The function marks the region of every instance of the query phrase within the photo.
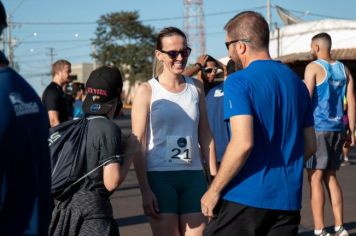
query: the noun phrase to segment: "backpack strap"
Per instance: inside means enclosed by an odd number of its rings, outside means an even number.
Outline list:
[[[121,164],[123,161],[123,155],[115,155],[107,158],[101,163],[97,166],[91,170],[89,171],[77,180],[67,187],[69,189],[73,187],[79,183],[91,174],[93,173],[103,166],[114,160],[118,160]],[[86,152],[86,138],[82,140],[84,141],[83,142],[81,148],[81,155],[84,155],[85,164],[83,164],[83,169],[85,165],[87,168]],[[88,131],[88,125],[91,120],[101,118],[103,119],[107,119],[107,117],[103,116],[91,116],[85,118],[88,122],[87,121],[87,126],[85,132],[85,138],[86,136]]]
[[[123,155],[116,155],[109,157],[104,161],[96,167],[91,170],[85,174],[76,181],[69,186],[68,187],[68,188],[72,187],[78,183],[80,182],[91,174],[98,170],[100,168],[113,160],[117,159],[118,160],[122,163],[122,159]]]

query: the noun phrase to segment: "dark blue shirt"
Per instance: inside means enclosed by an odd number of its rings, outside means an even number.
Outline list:
[[[275,61],[270,60],[262,61],[253,61],[248,67],[229,76],[225,83],[224,92],[224,109],[225,119],[240,115],[249,115],[253,117],[254,146],[244,166],[227,187],[224,199],[249,206],[267,209],[288,210],[300,210],[301,204],[304,144],[303,129],[307,127],[313,126],[313,118],[311,104],[308,91],[303,82],[287,66]]]
[[[9,67],[0,67],[0,107],[1,111],[0,120],[0,235],[47,235],[47,229],[50,218],[50,163],[48,147],[48,117],[39,98],[34,91],[22,77]]]
[[[211,130],[213,134],[215,143],[217,158],[218,162],[220,162],[222,158],[229,140],[227,123],[224,119],[224,94],[223,83],[221,83],[210,90],[206,96],[206,103],[209,125]]]

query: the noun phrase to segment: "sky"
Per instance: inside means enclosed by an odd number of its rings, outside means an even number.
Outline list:
[[[49,75],[51,60],[50,51],[53,50],[53,61],[60,59],[68,59],[72,64],[87,63],[93,63],[90,54],[94,51],[90,41],[95,38],[96,22],[101,16],[112,12],[129,11],[137,11],[143,24],[153,26],[157,32],[165,26],[175,26],[183,29],[184,13],[184,0],[63,0],[59,1],[51,0],[2,0],[6,10],[14,25],[11,31],[12,37],[16,44],[14,50],[15,60],[19,66],[19,72],[35,89],[40,95],[51,79]],[[224,25],[232,17],[243,10],[255,10],[266,16],[267,0],[203,0],[204,4],[206,44],[206,52],[217,59],[228,55],[224,44],[225,38]],[[277,5],[286,9],[302,20],[306,21],[327,18],[342,18],[356,20],[356,0],[271,0],[272,23],[283,26],[273,6]],[[4,51],[7,55],[6,45]]]

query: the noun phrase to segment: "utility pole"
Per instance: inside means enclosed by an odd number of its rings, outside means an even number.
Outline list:
[[[95,57],[93,57],[93,69],[94,71],[97,67],[97,61]],[[96,45],[93,44],[92,47],[94,56],[95,54],[96,56],[97,50],[96,49]]]
[[[49,51],[50,52],[46,55],[50,56],[50,66],[54,65],[53,64],[54,56],[57,54],[54,53],[54,49],[52,46],[51,48],[47,48]]]
[[[271,32],[271,1],[269,0],[267,0],[267,22],[270,30]]]
[[[14,68],[14,54],[13,47],[14,47],[12,39],[12,29],[13,25],[12,22],[11,15],[8,15],[7,23],[8,23],[7,31],[7,35],[8,39],[7,38],[8,48],[8,56],[9,66],[13,68]]]
[[[5,33],[1,35],[2,45],[2,49],[5,54],[6,43],[4,42],[6,41],[5,37]]]

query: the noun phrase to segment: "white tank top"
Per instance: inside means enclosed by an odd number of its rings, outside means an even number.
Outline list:
[[[172,93],[163,88],[154,77],[148,81],[152,89],[149,119],[149,124],[147,132],[147,153],[146,157],[147,163],[147,171],[165,171],[188,170],[202,170],[201,155],[198,140],[199,108],[199,95],[192,79],[188,77],[184,77],[186,81],[184,90],[178,93]]]

